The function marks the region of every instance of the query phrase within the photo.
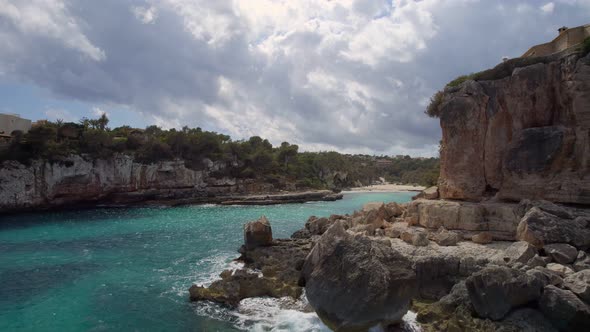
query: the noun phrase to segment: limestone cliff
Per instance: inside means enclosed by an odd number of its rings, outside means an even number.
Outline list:
[[[590,204],[590,56],[574,53],[544,58],[504,63],[484,74],[493,74],[476,81],[470,80],[456,87],[445,89],[439,108],[440,121],[442,129],[441,170],[439,185],[441,198],[477,201],[495,196],[499,199],[517,201],[524,198],[541,199],[564,203]]]
[[[214,176],[229,167],[236,166],[231,163],[204,160],[204,168],[199,170],[187,168],[183,160],[165,161],[149,164],[136,162],[132,156],[120,154],[108,159],[87,159],[77,155],[71,156],[59,162],[40,160],[33,161],[30,165],[24,165],[15,161],[7,161],[0,165],[0,211],[21,211],[31,209],[61,207],[77,207],[81,205],[112,204],[121,204],[150,201],[179,203],[204,202],[224,202],[223,199],[240,199],[240,195],[258,193],[267,193],[285,189],[269,183],[261,183],[251,179],[242,179]],[[293,196],[296,201],[338,199],[327,191],[307,193],[309,197]],[[281,203],[287,199],[280,195]],[[265,198],[278,196],[272,195]]]

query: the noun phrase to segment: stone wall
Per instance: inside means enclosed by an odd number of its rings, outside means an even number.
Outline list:
[[[440,119],[443,135],[441,154],[441,175],[439,185],[441,198],[476,201],[495,196],[500,199],[518,201],[523,198],[542,199],[565,203],[590,204],[590,55],[571,54],[547,63],[541,63],[514,69],[511,76],[496,80],[484,81],[468,81],[456,88],[446,88],[440,110]]]
[[[544,56],[559,52],[582,43],[586,38],[590,37],[590,24],[569,29],[568,29],[561,33],[553,40],[551,42],[538,45],[532,47],[521,56],[524,57]]]

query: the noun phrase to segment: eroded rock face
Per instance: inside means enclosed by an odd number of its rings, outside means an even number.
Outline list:
[[[410,302],[416,291],[416,274],[411,269],[409,261],[389,245],[361,235],[352,235],[346,232],[340,223],[335,223],[318,241],[306,259],[303,269],[303,275],[307,298],[322,320],[334,330],[363,330],[380,323],[385,325],[399,322],[408,309]]]
[[[485,197],[496,196],[502,199],[518,201],[524,198],[539,199],[565,203],[590,204],[590,54],[584,57],[574,54],[549,61],[515,69],[509,77],[495,80],[469,81],[456,88],[446,89],[440,111],[440,119],[442,130],[441,168],[439,191],[441,198],[479,201]]]

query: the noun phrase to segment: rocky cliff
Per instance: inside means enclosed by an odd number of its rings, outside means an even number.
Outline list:
[[[477,201],[494,196],[503,200],[518,201],[523,198],[542,199],[564,203],[590,204],[590,55],[576,53],[529,60],[515,59],[484,73],[478,81],[470,80],[456,87],[445,89],[439,108],[440,123],[442,128],[441,171],[439,185],[441,198]]]
[[[187,168],[183,160],[165,161],[149,164],[137,163],[132,156],[120,154],[108,159],[87,159],[77,155],[71,156],[59,162],[40,160],[33,161],[29,166],[13,161],[7,161],[0,165],[0,211],[17,211],[61,207],[77,207],[82,205],[111,204],[124,204],[151,201],[179,203],[202,202],[242,202],[247,194],[275,192],[279,189],[271,184],[257,182],[251,179],[238,179],[230,177],[218,177],[212,176],[228,167],[233,167],[230,163],[205,160],[203,169],[198,170]],[[294,195],[292,200],[286,195],[271,195],[257,200],[269,205],[274,202],[341,199],[327,190]]]

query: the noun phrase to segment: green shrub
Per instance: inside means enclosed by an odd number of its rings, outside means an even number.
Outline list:
[[[463,75],[456,78],[447,84],[447,87],[455,87],[460,85],[466,81],[475,79],[477,74],[478,73],[474,73],[467,75]]]
[[[440,115],[440,109],[442,104],[443,98],[443,93],[442,91],[438,91],[430,98],[430,102],[425,111],[426,114],[430,117],[439,117]]]
[[[581,50],[584,55],[590,53],[590,36],[583,41]]]

